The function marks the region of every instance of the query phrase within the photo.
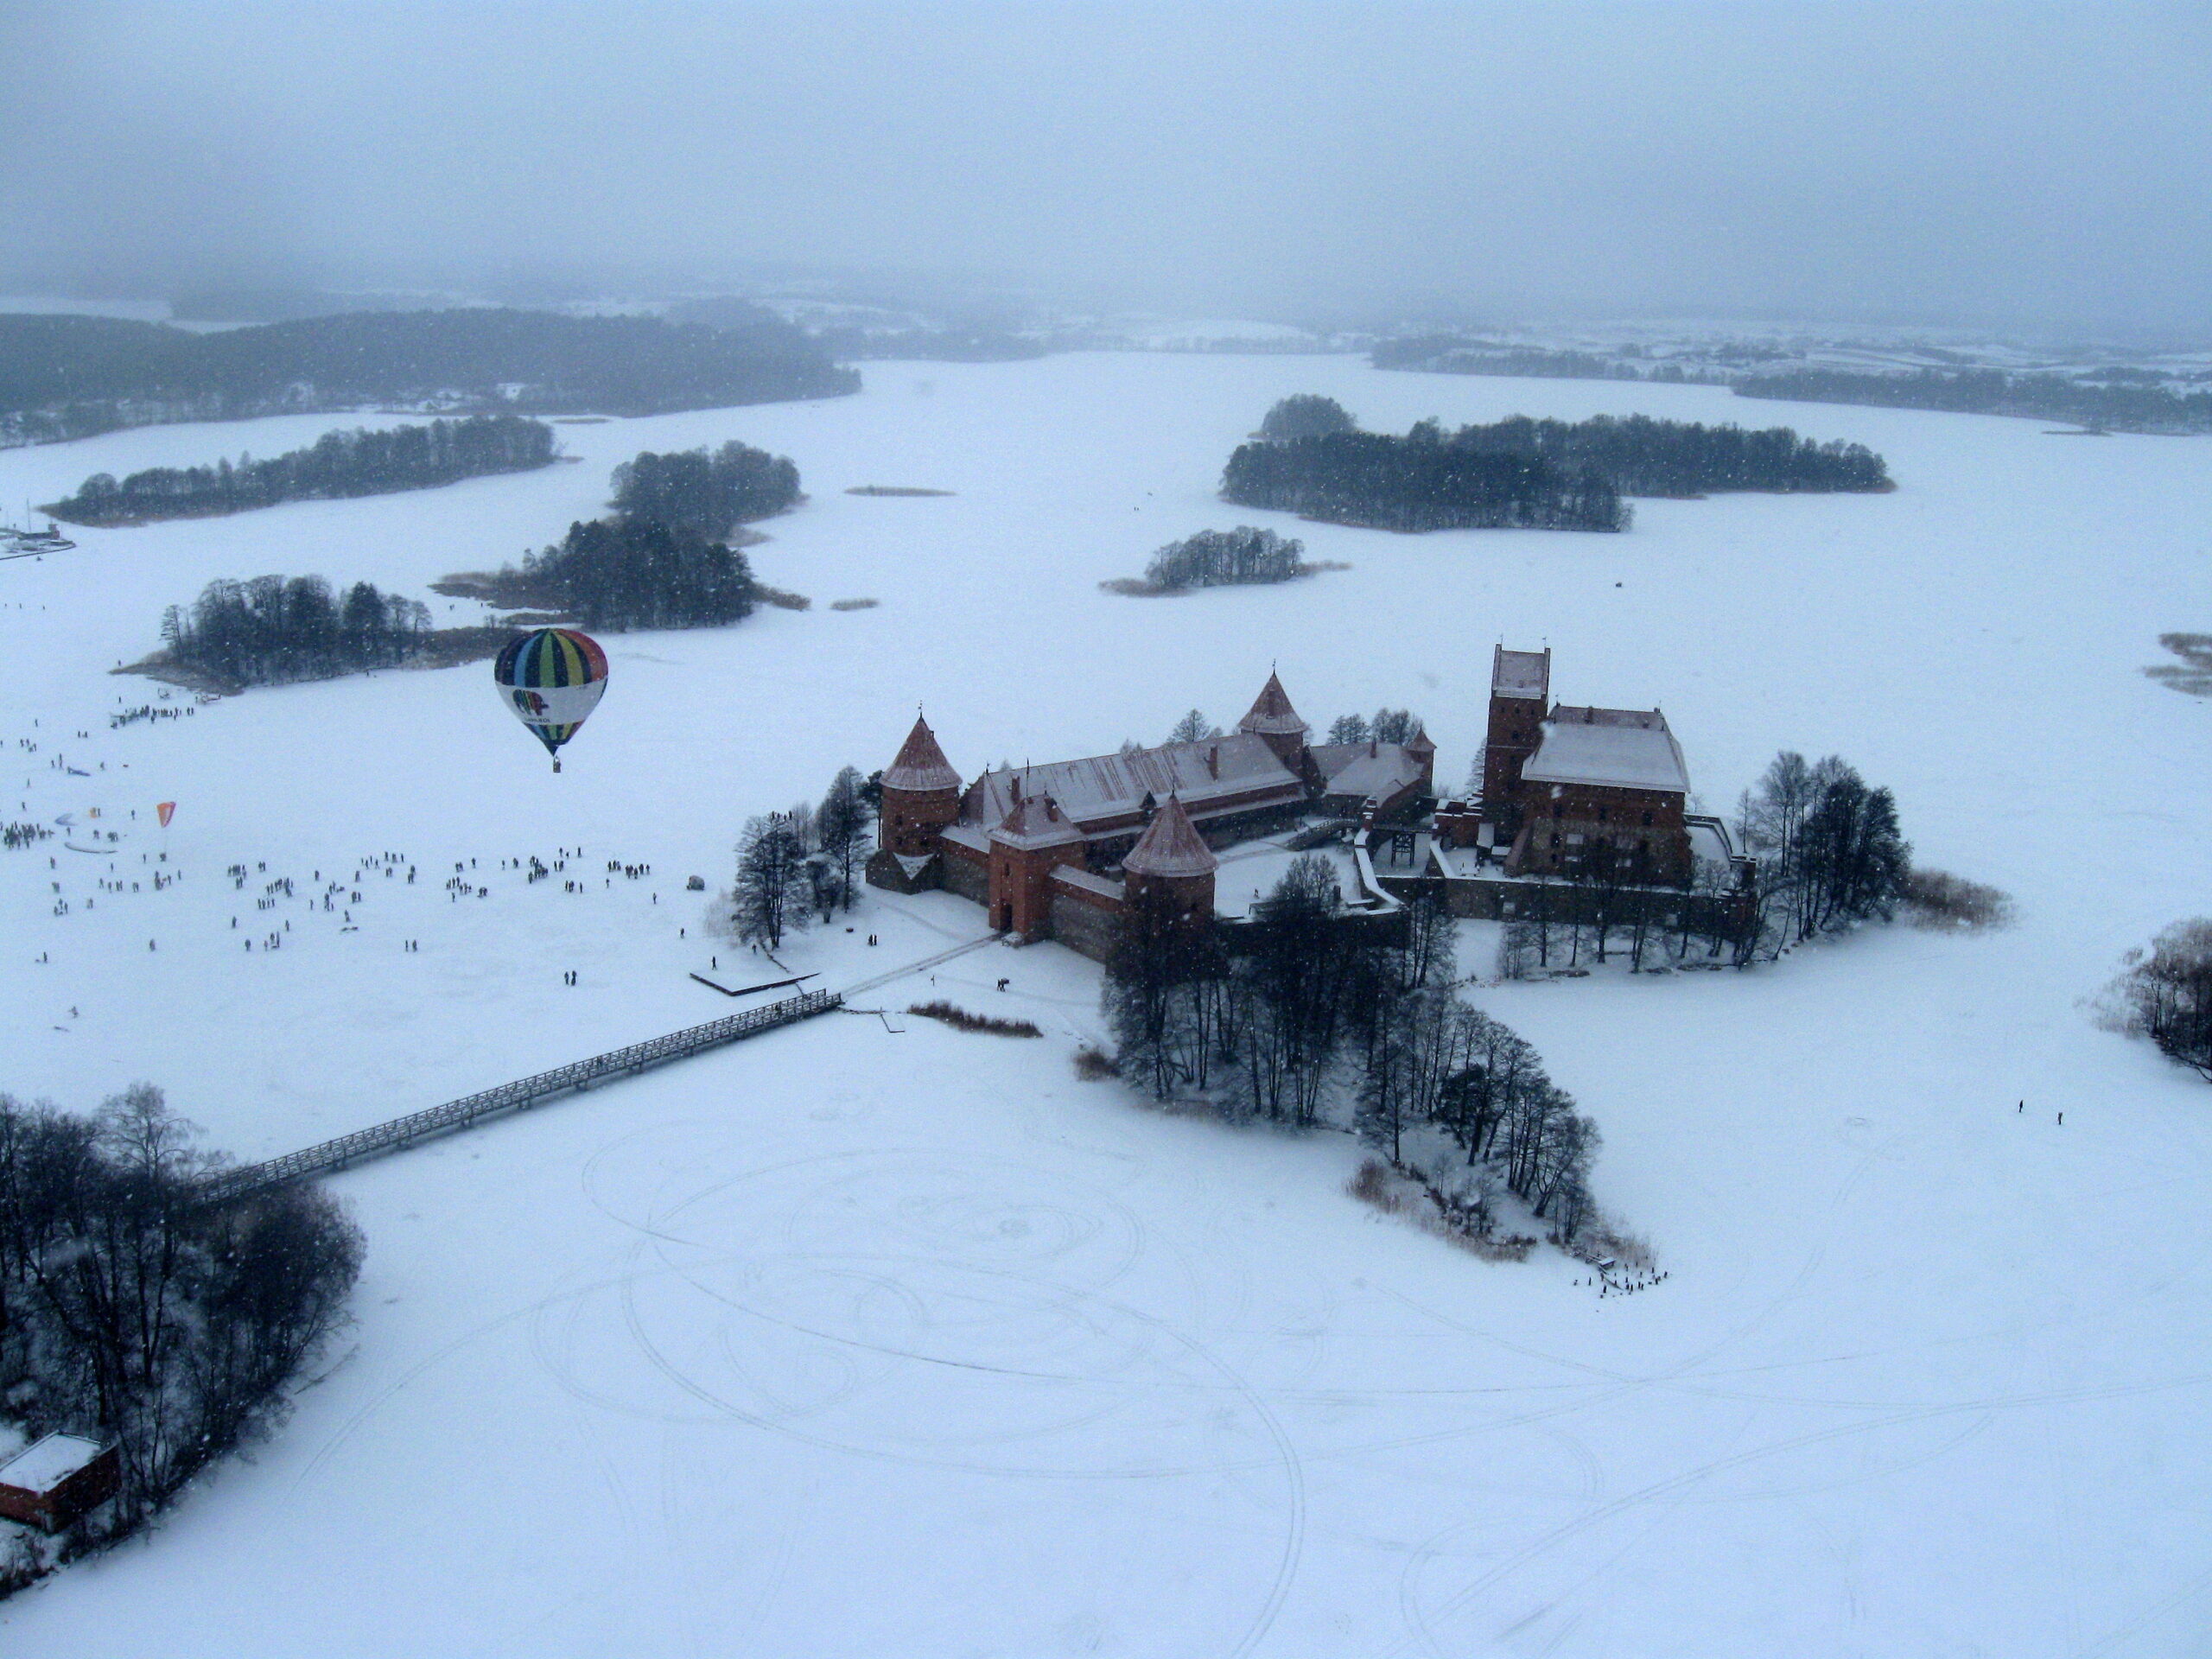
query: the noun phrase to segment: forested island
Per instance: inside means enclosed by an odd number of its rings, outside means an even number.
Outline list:
[[[340,597],[321,575],[266,575],[245,581],[219,580],[208,583],[189,607],[169,606],[161,623],[163,650],[131,670],[223,690],[331,677],[342,674],[423,661],[454,634],[496,636],[477,643],[495,650],[505,630],[476,629],[433,632],[429,611],[423,602],[383,593],[371,582],[356,582]]]
[[[791,461],[731,441],[711,453],[705,448],[665,454],[645,452],[616,467],[612,476],[613,512],[626,522],[655,522],[711,540],[726,538],[741,524],[785,512],[802,500],[798,468]]]
[[[75,315],[0,315],[0,447],[65,440],[137,425],[389,406],[444,412],[595,413],[630,416],[836,395],[858,390],[859,375],[836,365],[818,343],[773,316],[720,328],[646,317],[581,317],[499,308],[341,314],[204,334],[156,324]]]
[[[1239,505],[1293,512],[1311,518],[1400,531],[1505,527],[1619,531],[1630,522],[1626,495],[1691,497],[1726,491],[1880,492],[1892,487],[1882,458],[1859,444],[1814,442],[1783,427],[1760,430],[1633,416],[1570,423],[1518,416],[1447,433],[1433,420],[1418,423],[1402,437],[1358,431],[1332,400],[1308,396],[1283,399],[1269,415],[1261,440],[1238,447],[1224,474],[1223,497]]]
[[[556,460],[556,435],[543,423],[510,415],[486,415],[379,430],[359,429],[327,434],[310,447],[257,461],[250,457],[186,468],[153,468],[130,474],[119,482],[107,473],[92,475],[72,496],[39,509],[52,518],[79,524],[109,526],[234,513],[301,499],[359,497],[435,487],[476,476],[540,469]]]
[[[1785,427],[1751,430],[1727,423],[1713,426],[1638,416],[1617,418],[1602,415],[1578,423],[1516,416],[1491,424],[1464,426],[1449,442],[1478,452],[1504,454],[1535,454],[1564,469],[1586,469],[1599,474],[1624,496],[1687,497],[1727,492],[1879,492],[1893,488],[1882,458],[1861,445],[1836,442],[1817,443]]]
[[[2009,416],[2070,423],[2091,429],[2159,434],[2212,433],[2212,391],[2181,392],[2162,385],[2117,385],[2050,373],[2013,373],[1993,369],[1925,369],[1902,373],[1806,367],[1743,377],[1732,388],[1742,397]]]
[[[798,469],[789,460],[732,441],[714,450],[641,454],[613,469],[612,512],[607,519],[573,523],[563,539],[495,572],[454,574],[433,585],[433,592],[575,620],[586,627],[615,631],[723,626],[743,619],[761,601],[804,608],[804,600],[758,585],[741,550],[742,523],[787,510],[803,499]]]
[[[1141,597],[1179,594],[1217,586],[1279,583],[1343,566],[1305,562],[1303,544],[1266,529],[1241,525],[1229,531],[1203,531],[1157,550],[1141,579],[1120,579],[1101,583],[1109,591]]]
[[[433,591],[477,597],[502,607],[522,607],[575,620],[586,628],[619,632],[639,629],[717,626],[741,620],[763,597],[743,551],[693,531],[646,518],[574,522],[561,543],[524,556],[520,568],[508,566],[495,573],[454,577],[433,585]]]
[[[1356,431],[1327,433],[1279,442],[1247,442],[1235,450],[1224,474],[1222,498],[1236,505],[1289,512],[1318,520],[1405,531],[1465,528],[1527,528],[1613,531],[1627,529],[1631,513],[1614,486],[1593,470],[1568,471],[1533,453],[1501,453],[1446,435],[1434,422],[1423,422],[1402,437]]]

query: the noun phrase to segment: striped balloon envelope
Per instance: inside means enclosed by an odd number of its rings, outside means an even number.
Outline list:
[[[560,771],[559,748],[573,736],[603,695],[608,671],[604,652],[589,636],[571,628],[543,628],[518,637],[504,646],[494,664],[494,682],[501,699],[554,756],[554,770]]]

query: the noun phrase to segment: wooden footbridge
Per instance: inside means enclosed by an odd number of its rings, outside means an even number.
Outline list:
[[[207,1181],[208,1197],[219,1203],[296,1180],[310,1179],[411,1147],[423,1140],[466,1129],[494,1116],[533,1107],[553,1097],[696,1054],[838,1008],[844,1000],[842,993],[817,989],[507,1084],[255,1165],[219,1172]]]

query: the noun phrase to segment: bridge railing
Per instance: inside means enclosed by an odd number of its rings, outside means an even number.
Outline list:
[[[410,1147],[423,1139],[465,1129],[490,1117],[524,1109],[613,1076],[632,1074],[830,1011],[842,1004],[842,994],[817,989],[509,1083],[254,1165],[219,1172],[208,1179],[208,1198],[221,1201],[329,1172]]]

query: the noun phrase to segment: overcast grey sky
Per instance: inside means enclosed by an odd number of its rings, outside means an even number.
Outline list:
[[[17,290],[70,279],[148,289],[208,280],[465,281],[582,270],[704,278],[762,262],[970,275],[1140,303],[1278,315],[1315,307],[1392,308],[1433,296],[1501,315],[1695,312],[2212,329],[2212,4],[1644,3],[1139,5],[356,4],[111,4],[4,0],[0,54],[14,81],[0,108],[0,278]]]

